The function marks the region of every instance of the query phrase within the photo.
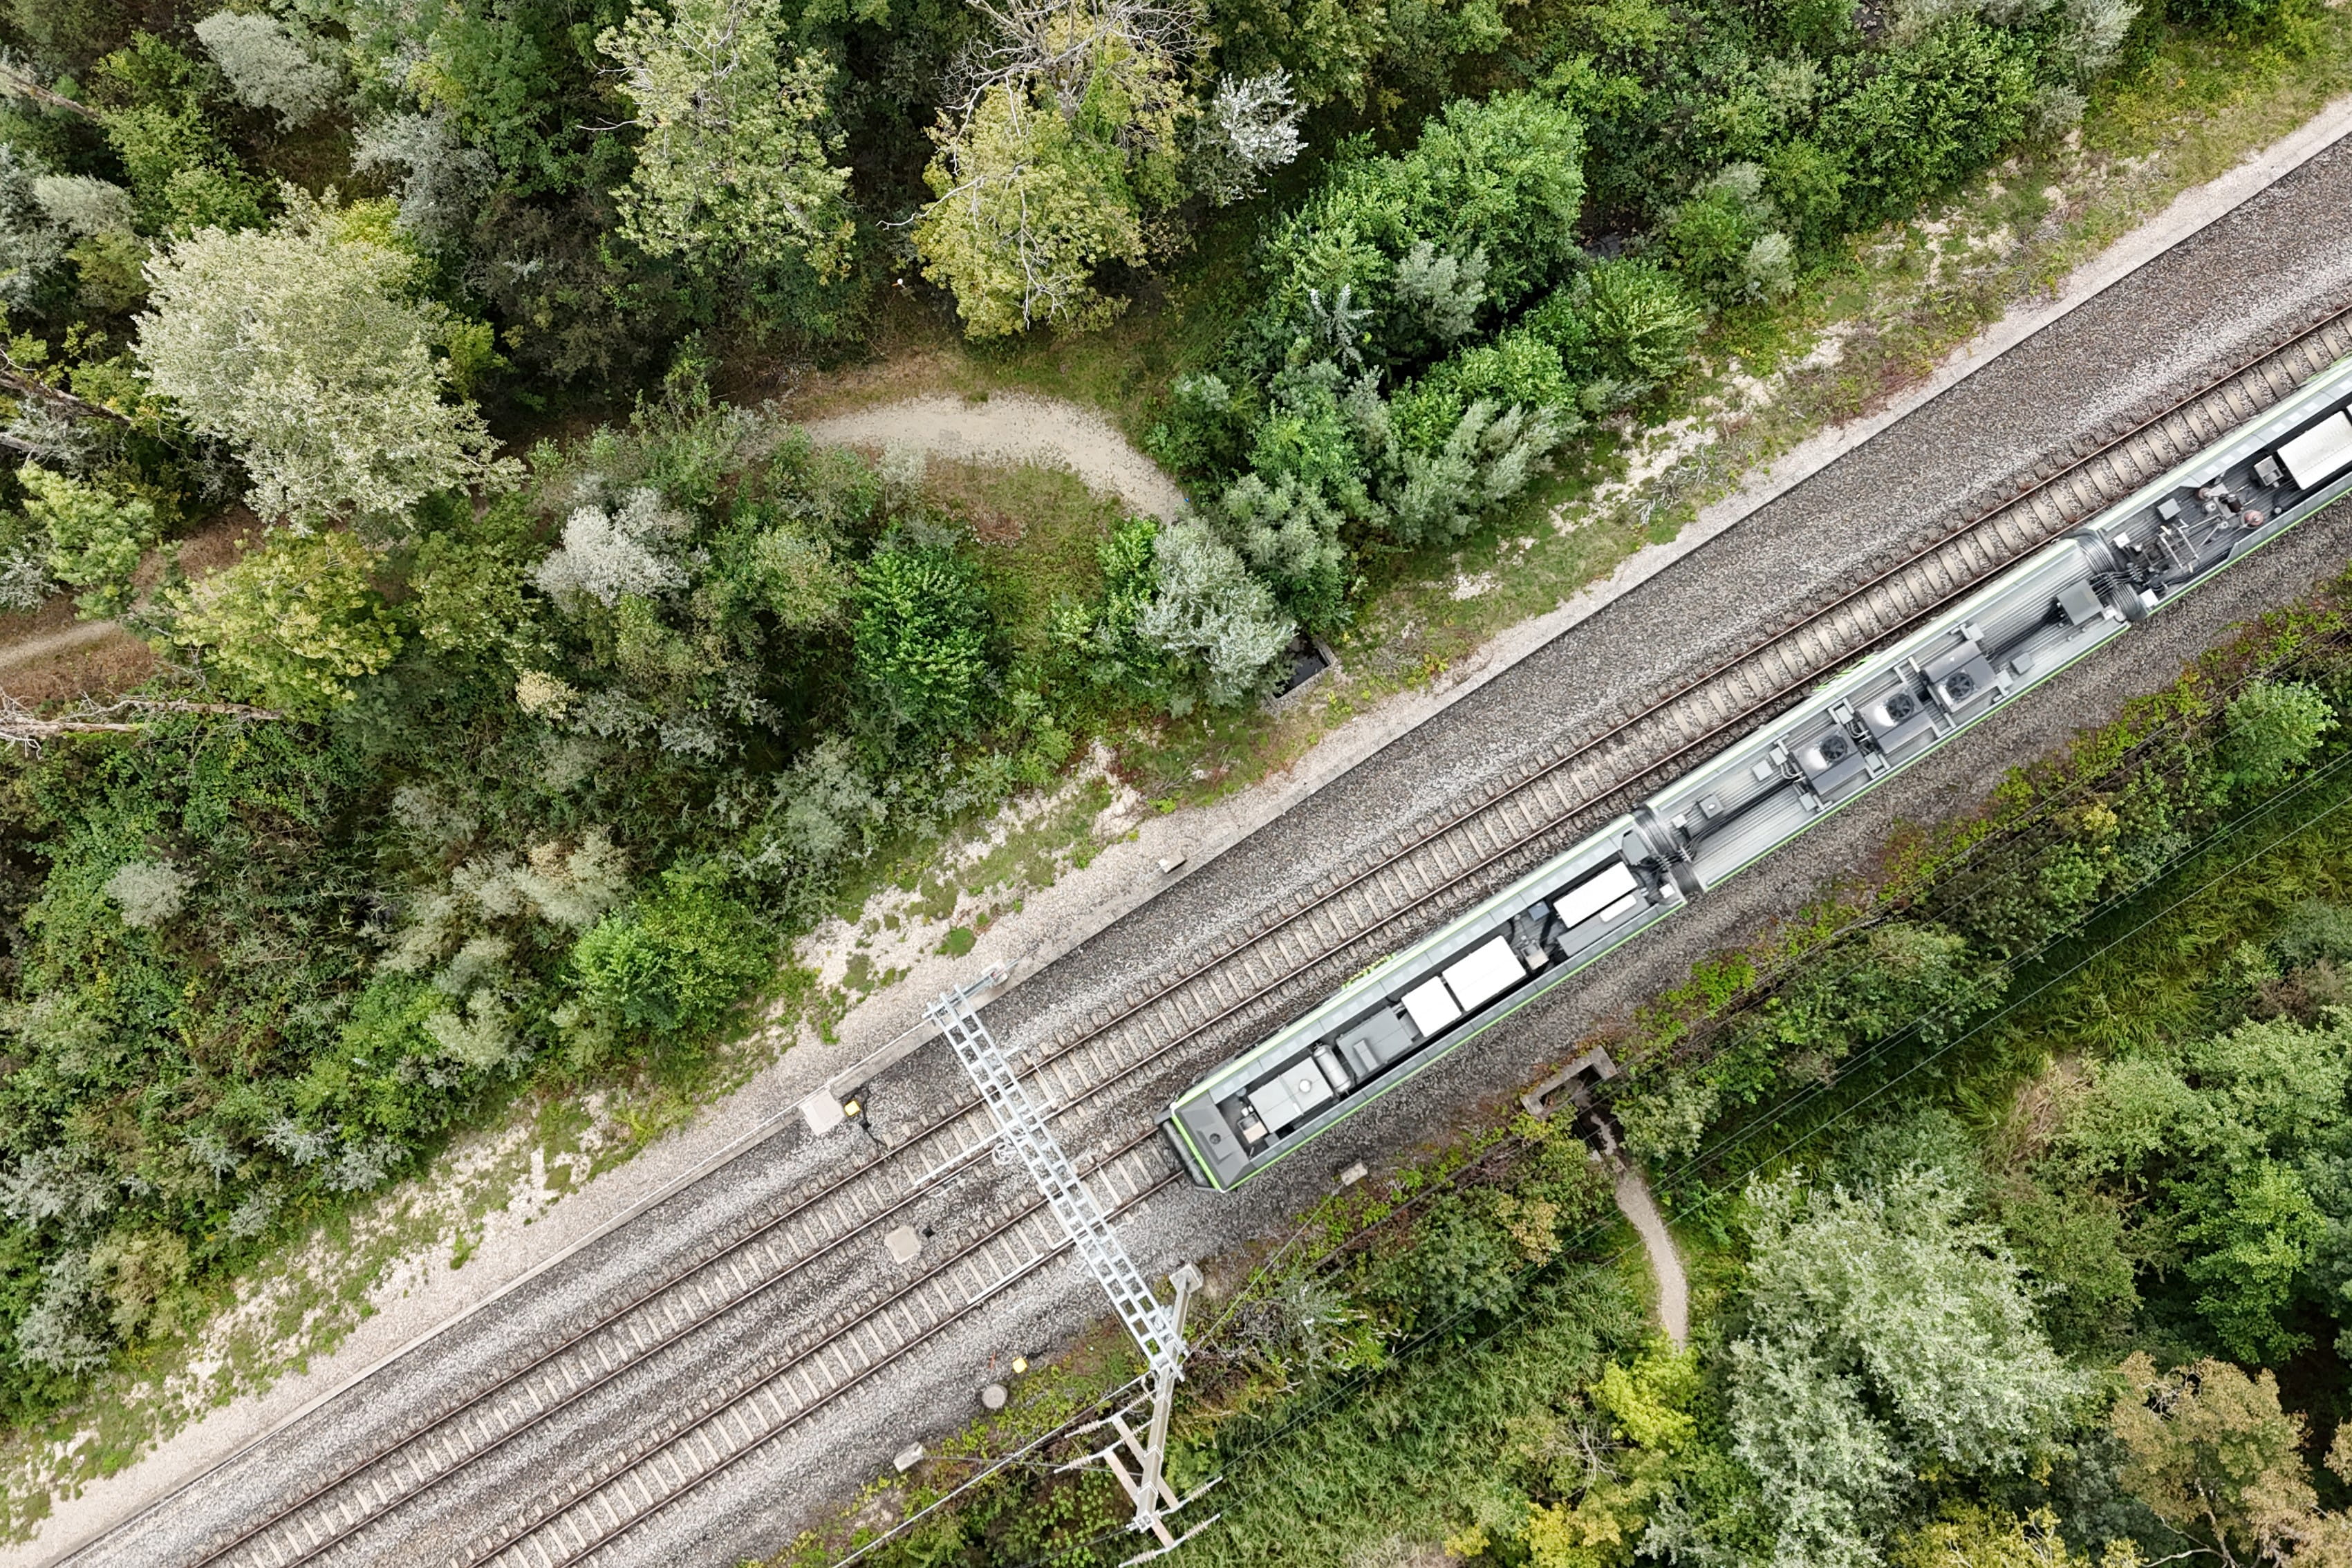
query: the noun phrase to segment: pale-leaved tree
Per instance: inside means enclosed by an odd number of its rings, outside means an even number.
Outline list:
[[[2089,1384],[2049,1346],[2019,1267],[1996,1231],[1967,1218],[1967,1196],[1939,1167],[1912,1163],[1863,1191],[1806,1189],[1790,1178],[1751,1185],[1752,1237],[1746,1330],[1728,1348],[1732,1452],[1757,1477],[1774,1563],[1828,1568],[1872,1568],[1914,1479],[1927,1471],[1998,1479],[2027,1469],[2065,1424]],[[1653,1547],[1669,1547],[1680,1505],[1664,1510]]]
[[[341,84],[339,72],[320,56],[324,53],[277,18],[267,15],[223,10],[196,23],[194,29],[240,102],[276,112],[286,129],[295,129],[316,119],[335,100]]]
[[[132,235],[135,211],[130,193],[119,185],[92,177],[79,175],[42,175],[32,181],[32,195],[49,220],[71,235],[87,238]]]
[[[691,527],[690,521],[665,504],[657,492],[642,488],[628,493],[615,508],[589,504],[576,508],[566,520],[560,546],[540,563],[532,574],[537,585],[567,612],[592,600],[610,609],[625,597],[649,595],[685,587],[688,576],[669,552]]]
[[[0,304],[21,307],[32,301],[65,258],[68,235],[37,200],[37,184],[47,173],[37,161],[0,142]]]
[[[1194,125],[1195,177],[1202,190],[1219,206],[1244,200],[1258,192],[1268,171],[1294,161],[1304,145],[1297,125],[1304,110],[1293,90],[1287,72],[1279,68],[1250,78],[1222,77]]]
[[[1137,618],[1137,634],[1146,641],[1198,666],[1211,703],[1234,706],[1266,690],[1276,679],[1276,662],[1296,635],[1296,625],[1282,614],[1265,584],[1253,574],[1234,549],[1218,539],[1204,521],[1186,517],[1160,529],[1155,543],[1156,595]]]
[[[842,202],[848,173],[829,163],[822,126],[834,67],[822,58],[795,54],[786,47],[776,0],[677,0],[667,15],[640,5],[621,26],[600,35],[597,47],[622,67],[621,87],[637,110],[631,123],[645,132],[629,184],[616,191],[625,233],[654,256],[685,255],[730,266],[786,248],[803,252],[822,275],[840,271],[855,227]]]
[[[507,479],[514,465],[492,457],[496,444],[470,403],[445,403],[432,348],[444,322],[439,308],[408,296],[415,258],[367,232],[358,216],[288,188],[286,216],[268,230],[200,229],[148,265],[152,309],[139,317],[137,352],[153,390],[173,400],[193,429],[228,441],[255,483],[247,500],[257,513],[306,525],[340,517],[383,524],[435,491]]]
[[[358,132],[352,162],[355,171],[397,173],[398,228],[430,247],[454,243],[468,230],[496,180],[496,165],[488,153],[463,143],[447,111],[394,114],[371,122]]]

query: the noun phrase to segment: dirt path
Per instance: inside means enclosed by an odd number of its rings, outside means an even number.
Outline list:
[[[1186,502],[1182,489],[1098,414],[1074,404],[1017,393],[998,393],[980,402],[946,395],[928,395],[809,422],[804,427],[821,443],[876,447],[908,443],[943,458],[1006,465],[1034,465],[1068,469],[1090,485],[1111,491],[1137,511],[1165,519],[1175,515]]]
[[[0,671],[19,668],[98,644],[119,633],[120,627],[112,621],[79,623],[67,628],[0,647]]]
[[[1688,1285],[1679,1254],[1639,1170],[1631,1162],[1616,1162],[1615,1200],[1642,1239],[1657,1285],[1657,1303],[1661,1325],[1677,1350],[1686,1348],[1688,1334]]]

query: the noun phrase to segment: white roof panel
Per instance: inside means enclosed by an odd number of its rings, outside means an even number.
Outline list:
[[[1619,900],[1601,912],[1601,919],[1605,923],[1611,922],[1647,906],[1647,900],[1637,893]]]
[[[1402,996],[1402,1000],[1408,1013],[1424,1038],[1433,1037],[1461,1016],[1461,1011],[1441,978],[1433,977]]]
[[[2314,489],[2352,464],[2352,420],[2341,410],[2315,426],[2281,446],[2277,451],[2298,489]]]
[[[1444,971],[1444,979],[1465,1011],[1474,1010],[1524,979],[1525,969],[1509,946],[1507,939],[1499,936],[1486,942]]]
[[[1640,889],[1639,881],[1622,860],[1612,860],[1596,874],[1554,899],[1554,910],[1565,926],[1573,927]]]

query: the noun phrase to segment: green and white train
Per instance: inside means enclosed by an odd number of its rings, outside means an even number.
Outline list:
[[[2276,407],[2010,569],[1915,635],[1824,684],[1795,711],[1759,730],[1512,886],[1361,975],[1268,1039],[1207,1074],[1171,1103],[1160,1123],[1194,1183],[1222,1191],[1244,1184],[1429,1068],[1475,1037],[1958,734],[2352,489],[2352,359],[2325,372]]]

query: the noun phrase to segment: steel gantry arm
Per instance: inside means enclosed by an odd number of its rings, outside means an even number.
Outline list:
[[[1102,1462],[1135,1502],[1134,1530],[1154,1533],[1161,1546],[1129,1562],[1160,1555],[1214,1521],[1204,1521],[1179,1537],[1171,1532],[1164,1518],[1192,1500],[1178,1497],[1165,1480],[1164,1460],[1173,1395],[1187,1349],[1181,1332],[1190,1298],[1202,1284],[1198,1269],[1187,1263],[1171,1276],[1176,1300],[1171,1308],[1159,1301],[1097,1202],[974,1008],[975,996],[996,984],[992,975],[971,985],[944,993],[927,1011],[988,1106],[1003,1143],[1026,1168],[1086,1266],[1093,1273],[1144,1356],[1151,1384],[1150,1421],[1140,1437],[1125,1419],[1140,1399],[1086,1430],[1114,1429],[1118,1440],[1064,1468]]]

